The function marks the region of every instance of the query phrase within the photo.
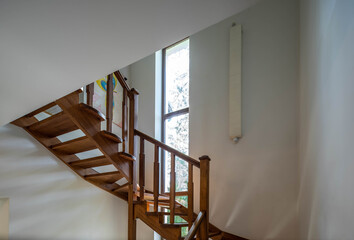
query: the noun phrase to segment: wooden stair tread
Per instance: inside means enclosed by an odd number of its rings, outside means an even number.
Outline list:
[[[146,206],[145,202],[140,203],[142,204],[134,204],[134,213],[138,219],[142,221],[155,231],[158,232],[161,237],[165,239],[180,239],[181,233],[181,232],[180,228],[172,227],[162,227],[159,216],[147,216],[146,213]]]
[[[79,129],[76,125],[64,112],[60,112],[60,113],[54,115],[41,121],[35,123],[28,127],[29,130],[33,132],[38,133],[44,136],[50,137],[54,137],[73,131]]]
[[[71,166],[76,167],[85,168],[83,169],[108,165],[113,164],[104,156],[97,156],[99,157],[95,157],[87,159],[77,161],[73,162],[70,163]]]
[[[61,143],[51,146],[52,149],[56,151],[58,151],[65,154],[73,154],[82,152],[90,150],[97,148],[94,142],[87,137],[85,136],[83,137],[82,137],[65,142]]]
[[[94,117],[100,120],[101,121],[105,121],[106,118],[105,115],[96,109],[86,104],[82,103],[80,103],[79,106],[80,109],[90,114]]]
[[[168,216],[171,214],[168,212],[146,212],[146,215],[155,216]],[[183,213],[175,212],[175,215],[178,216],[188,216],[188,213]]]
[[[184,227],[188,227],[188,223],[172,223],[174,224],[168,223],[162,223],[161,226],[166,227],[173,227],[177,228]]]
[[[116,192],[128,192],[129,187],[129,183],[128,183],[121,185],[117,188],[112,191]]]
[[[112,133],[104,130],[100,132],[101,135],[117,143],[122,143],[122,139],[120,137],[113,133]]]
[[[123,178],[123,174],[122,173],[118,171],[115,171],[113,172],[100,173],[96,174],[89,175],[83,176],[86,178],[84,179],[91,180],[101,182],[109,183],[113,183]]]
[[[153,201],[154,199],[154,195],[151,193],[149,193],[145,192],[144,195],[144,200],[149,201]],[[160,195],[158,199],[160,201],[165,201],[163,200],[169,201],[169,197],[163,196]],[[140,196],[140,194],[138,191],[138,196]]]
[[[136,160],[135,156],[132,155],[128,153],[124,152],[119,152],[118,155],[118,157],[123,159],[126,160],[130,161],[134,161]]]

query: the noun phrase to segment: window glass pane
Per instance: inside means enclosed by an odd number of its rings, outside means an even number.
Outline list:
[[[166,49],[166,53],[165,57],[166,61],[166,67],[165,72],[166,76],[165,107],[165,113],[171,112],[185,108],[189,106],[189,39],[187,39],[182,42],[178,44]]]
[[[189,140],[189,113],[177,116],[176,116],[166,120],[165,123],[165,143],[170,146],[180,151],[185,154],[188,154]],[[188,191],[188,163],[176,156],[176,191]],[[168,192],[170,191],[170,180],[171,162],[171,158],[170,154],[165,152],[165,191]]]

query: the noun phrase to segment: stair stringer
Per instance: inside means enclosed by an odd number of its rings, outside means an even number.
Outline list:
[[[181,239],[181,229],[177,228],[163,227],[159,220],[159,216],[147,215],[146,213],[147,205],[146,207],[146,202],[141,202],[143,203],[135,203],[134,206],[134,217],[139,219],[142,221],[161,236],[162,237],[168,240],[177,240]]]
[[[88,113],[84,111],[79,105],[79,96],[76,94],[70,94],[66,96],[56,101],[56,102],[60,107],[71,119],[86,135],[89,138],[94,142],[97,147],[103,154],[107,159],[111,161],[114,166],[129,180],[129,169],[130,161],[125,159],[120,158],[118,154],[118,147],[115,147],[110,140],[104,137],[100,133],[100,125],[101,121],[96,118],[87,116]]]

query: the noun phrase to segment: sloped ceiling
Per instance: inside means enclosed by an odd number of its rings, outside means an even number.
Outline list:
[[[126,66],[172,43],[220,21],[253,5],[257,0],[117,0],[113,1],[81,0],[62,0],[58,1],[48,0],[0,0],[0,126],[13,120],[107,74]]]

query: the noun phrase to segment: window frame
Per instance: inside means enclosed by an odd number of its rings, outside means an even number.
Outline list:
[[[181,115],[185,114],[189,114],[189,106],[185,108],[177,110],[172,112],[166,113],[166,100],[165,96],[166,90],[166,50],[175,46],[188,39],[190,38],[188,37],[185,38],[180,40],[173,44],[168,46],[162,50],[162,85],[161,89],[162,93],[162,98],[161,104],[162,102],[161,113],[161,140],[164,144],[165,142],[165,128],[166,124],[165,123],[167,119]],[[165,187],[165,155],[163,149],[161,152],[161,178],[160,191],[162,194],[166,194]]]

